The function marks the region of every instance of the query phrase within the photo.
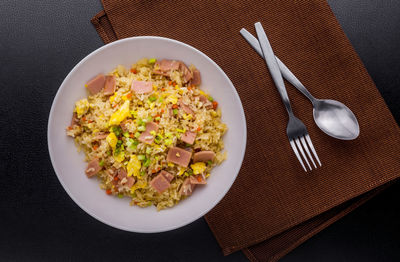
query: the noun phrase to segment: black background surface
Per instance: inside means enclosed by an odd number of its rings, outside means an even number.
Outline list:
[[[178,230],[159,234],[138,234],[121,231],[102,224],[85,213],[70,199],[56,178],[49,159],[47,147],[47,121],[52,101],[62,81],[75,64],[88,54],[103,44],[90,22],[90,18],[103,8],[99,1],[78,1],[0,0],[0,168],[1,172],[0,193],[0,261],[9,261],[195,261],[247,261],[241,251],[223,258],[219,247],[203,218]],[[320,233],[287,255],[282,261],[400,261],[400,191],[400,183],[396,184],[363,206]],[[398,123],[400,119],[400,0],[328,0],[340,23],[368,70]]]

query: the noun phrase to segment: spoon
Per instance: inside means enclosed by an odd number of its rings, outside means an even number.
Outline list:
[[[312,96],[308,90],[305,87],[297,78],[283,63],[277,56],[276,60],[283,77],[300,91],[304,95],[310,100],[313,106],[313,117],[317,125],[323,132],[332,137],[343,140],[352,140],[358,137],[360,132],[358,121],[354,114],[349,108],[339,101],[326,99],[318,99]],[[255,50],[259,55],[263,57],[263,54],[258,40],[244,28],[239,31],[246,40]]]

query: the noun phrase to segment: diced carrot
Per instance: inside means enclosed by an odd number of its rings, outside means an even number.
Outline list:
[[[135,134],[131,133],[129,134],[130,138],[133,138],[135,136],[133,135]]]
[[[198,176],[197,179],[198,182],[201,182],[202,181],[201,176]]]
[[[161,113],[164,113],[164,109],[161,109]]]
[[[190,92],[192,88],[190,86],[186,88],[189,90]]]
[[[177,85],[175,81],[171,84],[174,86],[176,86]]]
[[[129,93],[125,96],[129,99],[132,97],[132,93]]]
[[[172,81],[168,81],[170,82],[167,84],[172,85]]]
[[[68,126],[68,130],[72,130],[74,128],[72,126]]]
[[[88,123],[93,123],[95,121],[91,120],[88,120]]]
[[[218,106],[218,102],[214,101],[212,103],[214,111]]]
[[[106,192],[107,195],[111,195],[112,193],[111,189],[107,189]]]
[[[157,172],[154,168],[152,171],[152,173],[156,173]]]
[[[130,71],[134,74],[137,74],[137,70],[134,68],[133,67]]]
[[[201,127],[198,127],[197,130],[198,133],[201,129]]]
[[[118,181],[119,180],[118,176],[115,176],[114,179],[114,181]]]
[[[82,118],[83,121],[86,121],[86,117],[84,115]]]
[[[178,107],[175,103],[172,107],[173,109],[177,109]]]
[[[161,88],[161,91],[165,91],[166,89],[165,88]]]
[[[99,146],[96,144],[94,145],[93,146],[93,150],[97,150]]]
[[[118,104],[114,104],[112,107],[114,108],[117,107]]]

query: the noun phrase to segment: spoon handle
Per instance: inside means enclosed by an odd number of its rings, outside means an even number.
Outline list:
[[[310,93],[306,88],[300,81],[287,67],[277,56],[275,56],[279,69],[280,70],[283,77],[290,83],[295,87],[313,103],[316,100]],[[245,39],[261,57],[265,58],[264,57],[259,41],[249,32],[245,29],[243,27],[240,31],[241,34]]]
[[[264,55],[264,59],[268,67],[271,76],[278,90],[284,104],[290,116],[294,115],[293,114],[290,102],[284,83],[283,79],[274,54],[272,48],[260,22],[256,22],[255,26],[261,48]]]

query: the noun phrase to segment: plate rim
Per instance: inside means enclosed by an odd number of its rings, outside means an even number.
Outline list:
[[[49,155],[54,172],[62,186],[71,199],[86,213],[101,222],[111,227],[130,232],[141,233],[159,233],[174,230],[185,226],[192,223],[202,217],[214,208],[225,196],[236,180],[241,168],[244,158],[247,146],[247,122],[242,103],[239,95],[235,87],[230,79],[218,64],[217,64],[208,56],[199,50],[192,46],[177,40],[169,38],[157,36],[135,36],[117,40],[102,46],[91,52],[82,59],[71,69],[58,88],[53,100],[48,118],[47,131],[47,140]],[[121,43],[130,41],[135,39],[154,39],[168,41],[184,46],[203,56],[217,68],[228,81],[233,88],[233,92],[239,103],[240,109],[241,119],[243,119],[242,131],[243,135],[244,146],[240,156],[240,161],[236,163],[234,177],[230,183],[230,185],[225,188],[221,195],[214,200],[210,208],[207,208],[196,216],[182,223],[170,226],[160,230],[161,229],[151,230],[152,229],[144,230],[142,229],[136,230],[116,224],[111,221],[104,220],[92,212],[73,195],[59,173],[62,171],[57,170],[53,157],[54,153],[51,147],[54,143],[50,137],[50,130],[54,115],[54,108],[60,98],[61,89],[63,89],[66,82],[71,78],[73,73],[84,63],[93,56],[105,49]]]

